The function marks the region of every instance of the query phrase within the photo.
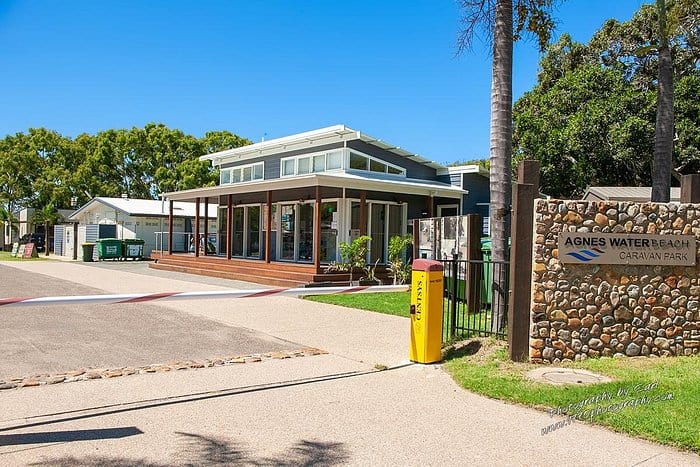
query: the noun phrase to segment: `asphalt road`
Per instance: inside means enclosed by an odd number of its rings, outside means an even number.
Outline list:
[[[297,349],[300,345],[247,329],[235,327],[216,321],[156,305],[127,304],[123,305],[86,305],[19,308],[0,308],[0,379],[74,370],[81,368],[115,368],[163,363],[175,360],[200,360],[217,357]],[[107,293],[102,290],[49,276],[0,265],[0,297],[30,297],[54,295],[82,295]]]

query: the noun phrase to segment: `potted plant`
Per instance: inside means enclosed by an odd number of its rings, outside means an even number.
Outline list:
[[[366,263],[367,248],[367,244],[371,241],[371,237],[364,235],[356,238],[350,243],[342,242],[339,243],[339,248],[341,260],[337,262],[333,262],[324,270],[327,272],[333,272],[337,271],[344,272],[348,272],[350,277],[349,280],[352,285],[355,272],[366,271],[365,267]]]

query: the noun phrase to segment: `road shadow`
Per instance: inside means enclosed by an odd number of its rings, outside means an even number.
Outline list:
[[[481,349],[482,345],[480,341],[475,339],[467,342],[459,342],[446,349],[443,354],[443,360],[448,361],[448,360],[457,359],[465,356],[472,355],[476,354]]]
[[[154,462],[144,459],[136,459],[117,456],[91,456],[79,457],[69,456],[46,460],[30,465],[57,467],[125,467],[129,466],[148,467],[219,465],[278,466],[323,466],[343,464],[349,460],[349,452],[343,443],[326,442],[307,440],[301,440],[274,457],[257,457],[243,445],[224,438],[212,437],[190,433],[177,432],[179,444],[172,462]]]
[[[136,427],[123,427],[121,428],[97,429],[48,432],[40,432],[4,435],[0,435],[0,446],[4,446],[30,444],[37,444],[67,442],[90,440],[111,439],[115,439],[142,434],[144,433]]]

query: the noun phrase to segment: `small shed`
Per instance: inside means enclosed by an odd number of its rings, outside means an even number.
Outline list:
[[[145,241],[144,255],[149,256],[154,249],[167,249],[168,229],[168,204],[160,200],[96,197],[71,214],[69,220],[78,223],[78,234],[77,243],[93,242],[100,238],[112,238],[125,239],[140,238]],[[195,230],[194,225],[196,205],[190,202],[175,202],[173,208],[174,215],[173,224],[173,250],[178,251],[188,251],[190,238]],[[207,212],[209,241],[215,245],[217,240],[217,212],[218,206],[210,204]],[[72,256],[75,243],[65,245],[61,252],[67,256]],[[204,232],[205,213],[200,211],[200,232]],[[62,238],[69,239],[72,234],[67,233]],[[65,226],[66,230],[74,228],[71,226]]]
[[[651,187],[621,187],[599,186],[594,186],[587,189],[583,197],[584,200],[595,201],[609,201],[632,202],[638,202],[642,203],[650,201],[652,189]],[[680,202],[680,187],[671,187],[670,202]]]

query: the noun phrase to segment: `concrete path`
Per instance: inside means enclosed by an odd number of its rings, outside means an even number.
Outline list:
[[[700,465],[700,457],[578,423],[541,437],[541,428],[555,421],[543,412],[505,404],[469,393],[456,386],[440,366],[404,365],[409,327],[405,319],[317,304],[291,298],[239,300],[234,304],[221,301],[175,302],[166,305],[197,316],[206,316],[227,324],[244,325],[263,333],[328,350],[329,355],[270,361],[253,364],[56,385],[0,392],[0,465],[96,465],[328,465],[337,464],[366,465]],[[102,282],[98,273],[86,276],[85,265],[33,262],[18,264],[17,268],[61,277],[110,292],[193,290],[213,285],[158,279],[144,281],[140,274],[115,271]],[[375,362],[395,367],[386,371],[374,371]]]

